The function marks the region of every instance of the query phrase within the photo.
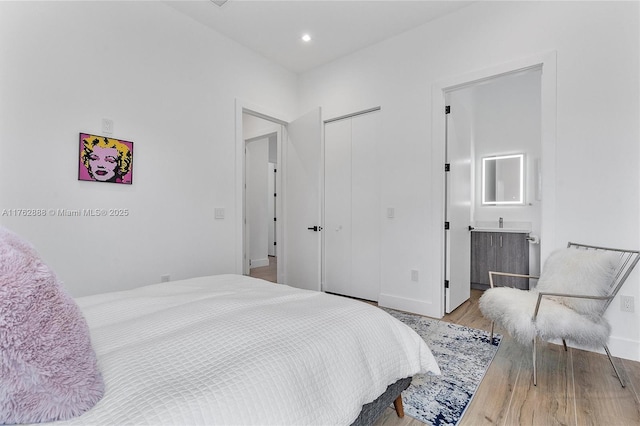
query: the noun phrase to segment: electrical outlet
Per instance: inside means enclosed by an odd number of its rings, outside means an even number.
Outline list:
[[[411,272],[411,280],[415,282],[418,282],[419,280],[419,271],[415,269],[412,269]]]
[[[110,134],[112,134],[114,125],[113,120],[112,120],[104,118],[102,120],[102,129],[103,133]]]
[[[170,280],[170,275],[162,275],[161,278],[161,282],[169,282]]]
[[[633,313],[634,311],[634,297],[632,296],[621,296],[620,299],[620,307],[621,311],[625,312],[629,312]]]

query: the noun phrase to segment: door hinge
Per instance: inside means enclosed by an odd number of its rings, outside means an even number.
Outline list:
[[[277,197],[277,193],[274,193],[274,197]]]
[[[450,170],[450,163],[445,163],[445,172],[449,172]]]
[[[444,229],[447,230],[449,230],[450,227],[450,223],[447,221],[445,221],[444,225]]]
[[[450,288],[449,287],[449,280],[445,280],[444,283],[445,290],[446,289]]]
[[[445,114],[450,114],[451,110],[451,106],[447,105],[446,107],[445,105]]]
[[[273,222],[277,221],[277,219],[275,216],[273,220],[275,221]]]
[[[277,244],[278,243],[274,241],[273,245],[276,246]]]

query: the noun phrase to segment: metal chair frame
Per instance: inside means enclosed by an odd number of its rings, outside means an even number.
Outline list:
[[[535,323],[542,300],[544,296],[565,297],[602,300],[606,301],[600,311],[600,315],[603,315],[634,268],[640,259],[640,251],[634,250],[627,250],[603,247],[570,242],[566,247],[585,250],[596,250],[614,252],[619,254],[619,258],[615,270],[616,271],[611,282],[606,296],[600,296],[573,294],[542,292],[538,293],[537,303],[531,320]],[[531,279],[538,279],[538,276],[509,273],[503,272],[489,271],[490,288],[494,288],[493,276],[504,276]],[[532,355],[533,365],[533,384],[537,387],[536,337],[533,338],[533,351]],[[605,343],[604,349],[613,368],[623,388],[625,384],[614,362],[608,347]],[[492,320],[491,329],[491,338],[490,342],[493,342],[494,327],[494,323]],[[567,347],[564,337],[562,340],[565,352]]]

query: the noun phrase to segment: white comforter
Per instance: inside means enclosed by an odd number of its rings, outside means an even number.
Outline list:
[[[349,425],[358,415],[362,405],[372,401],[392,383],[401,378],[428,371],[439,374],[439,368],[424,341],[408,327],[374,306],[340,297],[298,289],[237,275],[220,275],[153,285],[133,290],[86,297],[77,299],[91,329],[92,340],[106,384],[106,394],[94,408],[77,418],[55,424],[142,424],[157,425],[234,424]]]

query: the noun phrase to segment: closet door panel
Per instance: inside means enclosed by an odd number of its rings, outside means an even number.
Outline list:
[[[340,294],[352,295],[351,288],[351,262],[352,250],[351,203],[352,199],[351,180],[351,120],[344,120],[325,124],[325,153],[324,228],[322,232],[324,239],[325,268],[323,290]]]
[[[357,297],[377,301],[380,288],[380,194],[378,147],[378,140],[380,132],[380,111],[352,117],[351,149],[352,225],[352,266],[353,290]]]

